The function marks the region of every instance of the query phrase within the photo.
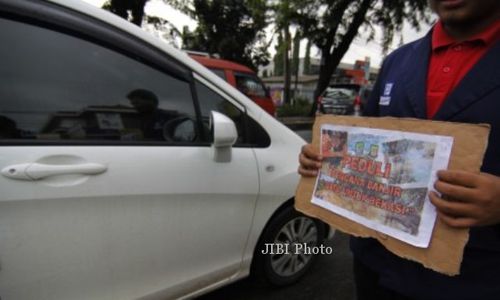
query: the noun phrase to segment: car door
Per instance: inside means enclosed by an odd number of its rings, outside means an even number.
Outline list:
[[[177,61],[135,38],[88,17],[51,4],[32,2],[40,7],[27,7],[38,12],[35,20],[22,7],[0,14],[0,128],[0,295],[2,299],[132,299],[150,295],[176,297],[229,277],[237,272],[250,227],[259,187],[255,157],[250,147],[234,147],[230,162],[215,162],[210,144],[210,138],[196,91],[200,84],[195,82],[190,71]],[[244,108],[227,99],[219,109],[244,114]],[[180,135],[172,134],[177,124],[185,124]],[[18,4],[12,0],[11,8]]]

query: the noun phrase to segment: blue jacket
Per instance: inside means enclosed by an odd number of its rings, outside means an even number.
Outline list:
[[[500,225],[471,228],[469,241],[465,249],[460,275],[453,277],[442,275],[425,268],[419,264],[397,257],[389,252],[374,239],[351,238],[351,248],[356,258],[381,274],[380,283],[414,299],[487,299],[500,299]],[[488,145],[481,171],[500,176],[500,42],[498,42],[479,60],[447,98],[433,119],[453,122],[486,123],[492,125]],[[426,91],[427,73],[431,51],[431,32],[423,38],[399,48],[387,57],[383,65],[369,101],[365,109],[365,115],[377,116],[409,117],[426,119]]]

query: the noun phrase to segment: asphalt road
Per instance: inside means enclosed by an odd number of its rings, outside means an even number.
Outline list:
[[[298,282],[291,286],[280,288],[262,286],[251,278],[248,278],[198,298],[200,300],[219,300],[232,299],[251,300],[255,299],[292,300],[296,299],[327,300],[350,300],[355,299],[352,269],[352,257],[348,247],[348,236],[342,233],[337,232],[332,240],[326,242],[324,246],[329,246],[333,247],[333,253],[330,255],[318,255],[318,259],[306,275]]]
[[[349,250],[348,241],[348,236],[337,231],[333,239],[325,242],[325,246],[330,246],[334,249],[332,255],[318,255],[318,259],[306,275],[298,282],[293,285],[286,287],[278,288],[261,285],[251,278],[248,278],[198,298],[200,300],[216,300],[235,299],[250,300],[255,299],[292,300],[296,299],[327,300],[351,300],[355,298],[352,268],[352,256]],[[297,133],[307,141],[311,140],[311,130],[298,130]]]

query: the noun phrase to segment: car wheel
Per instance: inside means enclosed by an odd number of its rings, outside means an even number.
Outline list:
[[[288,206],[276,215],[270,222],[262,235],[256,250],[252,267],[252,273],[259,281],[279,286],[287,285],[295,282],[303,276],[315,261],[316,255],[304,250],[311,249],[321,244],[325,235],[325,227],[322,222],[298,212],[292,206]]]

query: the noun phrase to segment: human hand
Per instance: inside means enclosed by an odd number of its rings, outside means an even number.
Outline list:
[[[311,144],[303,145],[301,152],[299,156],[299,161],[300,165],[298,171],[299,174],[305,177],[313,177],[317,175],[318,171],[321,167],[322,156],[320,154],[318,149]]]
[[[430,201],[434,204],[437,209],[439,217],[449,226],[461,228],[489,225],[500,223],[500,177],[485,173],[478,174],[464,171],[446,171],[442,170],[437,172],[438,178],[434,186],[437,191],[442,194],[441,198],[434,190],[429,193]]]

